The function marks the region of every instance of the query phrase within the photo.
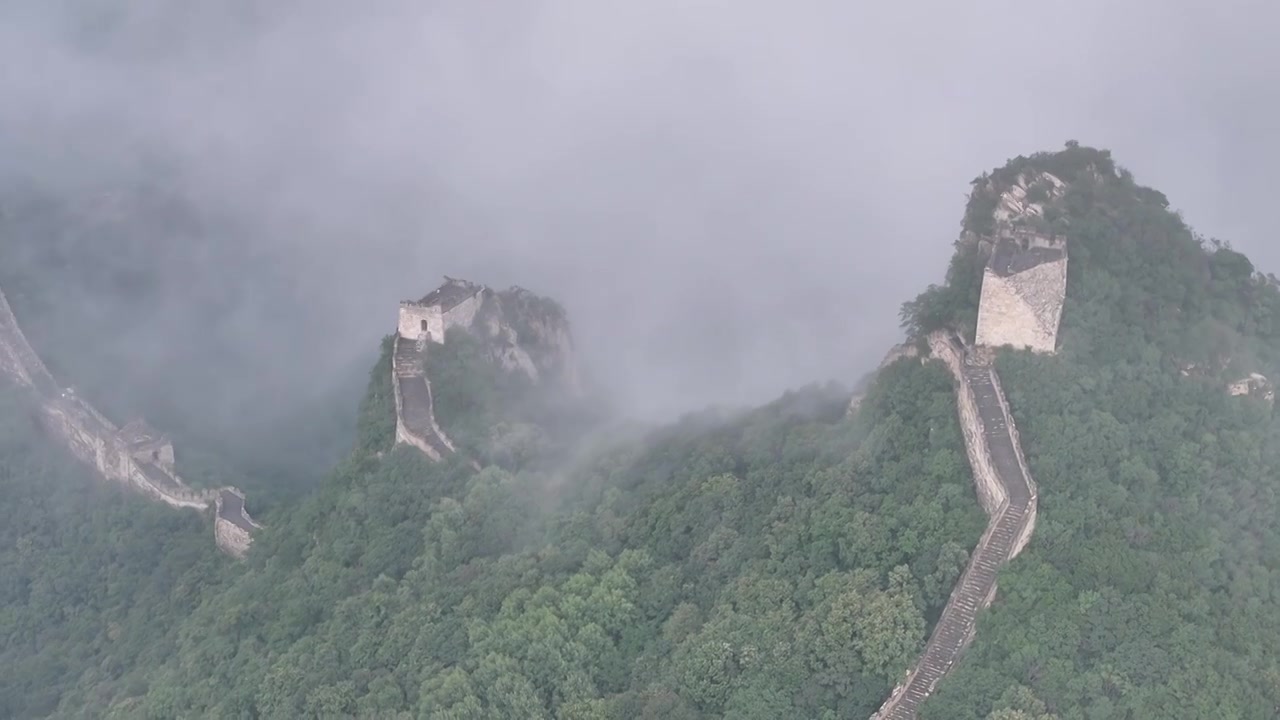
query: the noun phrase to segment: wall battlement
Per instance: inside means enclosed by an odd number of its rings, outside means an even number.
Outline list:
[[[977,615],[995,599],[998,570],[1024,550],[1034,530],[1037,508],[1037,490],[1023,456],[1013,418],[996,373],[985,353],[971,352],[955,338],[942,331],[931,333],[928,339],[932,356],[942,361],[955,379],[958,414],[979,500],[990,520],[915,666],[911,669],[871,720],[912,720],[920,707],[960,657],[975,635]]]
[[[33,391],[39,405],[42,424],[76,458],[95,469],[102,477],[172,507],[205,511],[215,507],[215,542],[226,552],[241,558],[251,542],[251,530],[259,527],[244,510],[243,495],[237,488],[195,489],[187,485],[176,472],[172,442],[140,419],[119,428],[73,390],[60,387],[25,337],[2,291],[0,291],[0,372]],[[240,498],[237,514],[243,517],[242,537],[224,541],[225,533],[219,530],[221,499],[229,493]]]

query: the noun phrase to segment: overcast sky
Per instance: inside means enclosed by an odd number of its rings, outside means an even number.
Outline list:
[[[501,286],[516,283],[557,298],[568,307],[586,363],[636,411],[657,416],[716,402],[758,402],[806,382],[836,378],[851,382],[898,340],[897,307],[942,275],[958,230],[969,179],[1017,154],[1060,148],[1067,138],[1108,149],[1145,184],[1161,189],[1199,232],[1231,240],[1264,270],[1280,271],[1269,179],[1280,155],[1279,3],[1234,1],[920,2],[882,3],[697,0],[529,0],[525,2],[206,2],[5,2],[0,12],[0,170],[67,178],[127,176],[140,149],[174,158],[193,201],[255,228],[261,262],[298,268],[293,321],[316,354],[314,383],[371,349],[394,325],[396,301],[426,293],[446,273]],[[267,349],[281,319],[253,307],[242,337]]]

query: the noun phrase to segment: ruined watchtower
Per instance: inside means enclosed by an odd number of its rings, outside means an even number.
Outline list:
[[[977,345],[991,347],[1006,346],[1046,353],[1055,352],[1057,335],[1066,295],[1067,253],[1065,238],[1021,232],[1013,232],[996,240],[984,272],[975,340]]]
[[[1066,294],[1068,253],[1066,238],[1042,230],[1045,205],[1065,194],[1066,184],[1046,171],[1029,179],[1023,173],[1001,193],[993,213],[994,232],[990,238],[990,255],[984,269],[975,339],[975,345],[989,347],[1009,346],[1043,353],[1054,353]]]
[[[398,333],[401,338],[416,341],[424,338],[443,345],[446,329],[455,326],[469,327],[481,305],[485,286],[464,280],[446,277],[446,283],[419,300],[401,302],[399,310]]]

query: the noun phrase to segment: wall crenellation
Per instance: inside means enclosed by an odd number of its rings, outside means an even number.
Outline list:
[[[0,370],[17,382],[33,390],[38,400],[42,423],[53,436],[63,443],[74,457],[93,468],[104,478],[173,507],[205,511],[215,507],[215,540],[221,549],[241,558],[252,541],[251,530],[262,527],[253,522],[244,509],[243,494],[237,488],[199,489],[189,487],[176,472],[172,441],[139,419],[119,428],[71,388],[63,388],[58,385],[22,332],[4,294],[0,290]],[[242,535],[230,543],[221,529],[220,497],[230,493],[240,498],[238,513]]]

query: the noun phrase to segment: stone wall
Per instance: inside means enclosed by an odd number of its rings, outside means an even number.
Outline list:
[[[215,542],[220,549],[236,558],[244,558],[252,544],[252,535],[248,532],[220,516],[215,516]]]
[[[956,381],[957,409],[980,501],[991,519],[951,595],[920,657],[874,716],[872,720],[911,720],[974,638],[979,611],[989,606],[996,594],[998,569],[1024,549],[1035,526],[1036,488],[1027,470],[1011,414],[988,353],[967,351],[953,336],[937,331],[928,337],[932,354],[944,363]]]
[[[433,460],[439,461],[448,453],[454,452],[455,448],[435,419],[433,398],[429,379],[426,375],[421,352],[405,338],[397,335],[393,342],[393,390],[397,421],[395,442],[407,444],[417,448]]]
[[[250,517],[245,509],[245,496],[235,488],[224,488],[217,493],[215,504],[215,541],[220,549],[238,558],[243,558],[253,543],[252,531],[261,527]]]
[[[1065,194],[1067,186],[1062,180],[1047,172],[1042,172],[1029,179],[1023,174],[1018,176],[1017,181],[999,195],[993,216],[997,223],[1008,223],[1044,215],[1044,202],[1028,202],[1028,189],[1035,184],[1045,188],[1047,199],[1056,199]]]
[[[400,337],[415,341],[424,336],[437,343],[443,343],[445,326],[441,309],[437,306],[426,306],[415,303],[405,302],[400,304],[397,330]]]
[[[1036,352],[1052,353],[1056,350],[1057,334],[1066,295],[1067,261],[1065,257],[1059,260],[1047,262],[1020,273],[1003,277],[988,267],[984,272],[975,341],[978,345],[990,347],[1011,346],[1018,349],[1029,349]]]
[[[46,428],[67,447],[70,452],[81,461],[90,465],[103,477],[131,488],[172,507],[205,510],[211,507],[216,491],[190,488],[163,463],[136,457],[111,424],[80,398],[65,397],[53,402],[43,403],[42,410]]]
[[[5,372],[20,383],[37,389],[40,393],[53,393],[57,388],[54,379],[26,339],[8,303],[3,291],[0,291],[0,371]]]
[[[401,303],[393,347],[392,376],[396,414],[396,442],[414,446],[435,461],[457,451],[435,417],[432,385],[423,365],[424,353],[431,351],[425,339],[442,344],[449,329],[463,328],[480,341],[485,359],[507,371],[525,374],[532,382],[559,381],[567,393],[580,395],[582,390],[567,321],[559,305],[517,287],[497,293],[483,285],[446,276],[444,283],[419,301]]]
[[[963,368],[963,349],[952,336],[942,332],[934,332],[929,335],[928,340],[932,356],[942,361],[952,375],[957,384],[956,397],[957,409],[968,458],[972,472],[976,491],[981,505],[988,516],[995,516],[1008,502],[1007,493],[994,468],[987,443],[982,439],[982,426],[974,394]]]
[[[44,428],[77,459],[93,468],[102,477],[172,507],[204,511],[214,506],[220,490],[202,490],[188,487],[175,472],[172,443],[158,437],[139,444],[138,430],[146,423],[134,423],[121,430],[84,399],[69,390],[59,387],[22,332],[4,296],[0,291],[0,370],[17,382],[34,390]],[[215,539],[222,537],[215,519]],[[247,528],[260,527],[248,523]]]
[[[486,293],[482,291],[462,301],[457,305],[443,313],[443,327],[445,332],[454,327],[470,328],[478,311],[485,299]],[[439,342],[444,342],[442,337]]]
[[[993,367],[991,371],[995,394],[1002,411],[1007,432],[1010,438],[1028,495],[1026,516],[1022,527],[1014,542],[1009,554],[1009,560],[1020,554],[1030,540],[1034,530],[1038,508],[1038,488],[1031,473],[1022,449],[1018,429],[1008,402]]]

